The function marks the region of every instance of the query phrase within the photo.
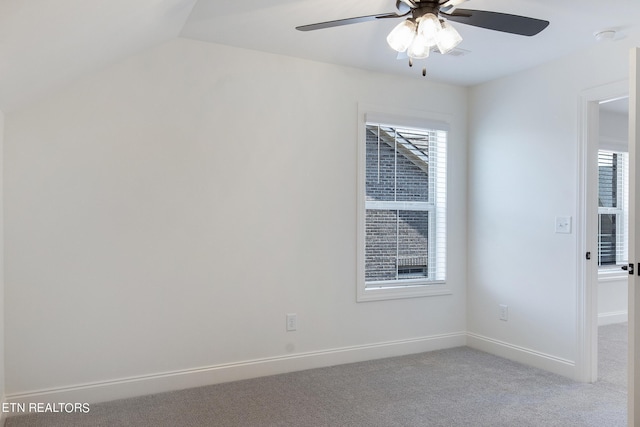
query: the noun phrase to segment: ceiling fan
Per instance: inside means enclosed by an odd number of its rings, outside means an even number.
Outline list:
[[[409,17],[396,26],[388,35],[387,42],[393,49],[401,53],[405,52],[409,58],[409,66],[413,65],[412,59],[425,59],[433,49],[443,54],[450,52],[461,42],[462,38],[449,21],[507,33],[525,36],[534,36],[543,30],[549,25],[548,21],[528,17],[497,12],[456,8],[461,4],[469,0],[396,0],[396,12],[341,19],[295,27],[301,31],[310,31],[382,19],[389,19],[405,17]],[[427,71],[423,69],[423,76]]]

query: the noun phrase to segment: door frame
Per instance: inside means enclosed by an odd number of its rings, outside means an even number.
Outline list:
[[[629,276],[628,287],[628,296],[629,300],[628,309],[629,324],[628,357],[628,426],[640,425],[640,407],[640,361],[637,357],[640,353],[640,317],[636,308],[640,307],[640,292],[635,291],[640,285],[640,234],[640,229],[637,225],[640,218],[640,199],[638,192],[640,177],[640,133],[637,126],[640,120],[640,48],[633,48],[630,53],[629,82],[629,192],[629,261],[638,267],[636,274]]]
[[[598,323],[597,300],[598,273],[597,262],[597,191],[593,191],[597,186],[597,154],[599,146],[599,106],[602,101],[608,101],[630,96],[629,80],[625,79],[586,90],[579,95],[579,112],[578,117],[579,135],[577,158],[577,167],[578,179],[576,227],[577,263],[576,345],[575,380],[591,383],[597,381],[597,353]],[[586,253],[591,252],[591,259],[587,260]]]

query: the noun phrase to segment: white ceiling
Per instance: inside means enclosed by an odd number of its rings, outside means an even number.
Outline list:
[[[382,20],[308,32],[295,31],[295,26],[337,19],[395,11],[395,0],[199,0],[182,32],[182,36],[252,49],[381,71],[421,77],[422,63],[409,69],[407,61],[396,60],[396,52],[386,45],[386,35],[400,20]],[[430,78],[462,85],[472,85],[506,75],[588,47],[596,43],[593,33],[603,29],[613,28],[620,31],[618,38],[638,29],[640,22],[640,1],[634,0],[506,0],[470,0],[459,7],[524,15],[550,21],[550,26],[537,36],[527,37],[502,33],[460,24],[454,24],[465,40],[458,46],[471,53],[461,57],[434,55],[424,61]]]
[[[397,74],[421,80],[421,63],[409,69],[406,60],[396,60],[396,53],[386,45],[385,37],[399,20],[383,20],[309,32],[295,31],[297,25],[394,11],[395,0],[69,0],[0,0],[0,110],[9,111],[88,72],[98,69],[134,53],[179,36],[257,50]],[[551,21],[550,26],[538,35],[531,38],[454,24],[464,39],[459,47],[470,53],[463,56],[433,55],[424,61],[429,79],[463,85],[473,85],[521,70],[589,47],[597,43],[593,35],[596,31],[612,28],[618,30],[618,38],[637,37],[640,33],[640,0],[471,0],[460,7],[524,15]]]
[[[629,111],[629,100],[627,96],[622,98],[616,99],[600,103],[600,110],[607,111],[618,114],[628,115]]]
[[[108,65],[131,54],[177,37],[197,0],[0,0],[0,111],[10,111],[87,73]]]

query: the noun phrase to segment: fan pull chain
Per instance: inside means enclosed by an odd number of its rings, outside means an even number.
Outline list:
[[[413,59],[410,57],[408,61],[408,63],[409,67],[413,67]],[[425,78],[426,76],[426,67],[423,67],[422,72],[422,74]]]

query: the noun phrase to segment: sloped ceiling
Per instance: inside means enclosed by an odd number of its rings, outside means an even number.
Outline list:
[[[0,0],[0,110],[10,111],[45,93],[53,90],[84,74],[98,69],[134,53],[177,37],[182,29],[196,0]]]
[[[636,40],[640,34],[640,0],[586,0],[574,1],[542,0],[471,0],[460,7],[524,15],[551,21],[551,25],[536,37],[523,37],[455,24],[464,39],[459,47],[466,52],[463,56],[433,55],[412,68],[385,44],[386,34],[400,21],[391,19],[303,33],[295,30],[295,26],[329,20],[395,11],[395,0],[0,0],[0,110],[10,111],[87,73],[98,69],[132,54],[176,37],[183,37],[401,75],[420,81],[422,66],[427,68],[427,79],[462,85],[472,85],[500,77],[595,45],[594,32],[605,29],[616,29],[616,40]]]

